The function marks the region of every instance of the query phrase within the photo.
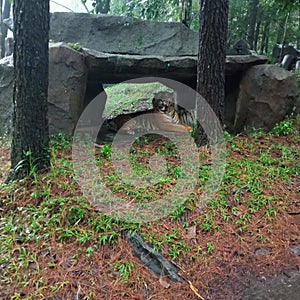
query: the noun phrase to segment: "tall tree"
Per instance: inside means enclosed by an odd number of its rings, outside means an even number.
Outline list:
[[[249,0],[248,19],[247,39],[247,40],[250,46],[250,49],[254,49],[254,41],[255,33],[256,21],[258,12],[258,8],[259,0]]]
[[[24,177],[29,174],[33,167],[38,171],[43,169],[49,165],[49,157],[48,153],[49,141],[49,133],[47,117],[48,72],[49,12],[49,0],[14,0],[13,4],[14,26],[14,94],[13,135],[11,153],[11,162],[12,170],[8,180]]]
[[[200,10],[199,47],[197,77],[197,91],[208,103],[214,111],[220,122],[223,124],[224,116],[225,81],[225,71],[226,49],[227,32],[228,12],[228,0],[200,0]],[[199,127],[196,137],[196,142],[200,145],[206,143],[206,138],[201,129]],[[201,112],[201,118],[205,117]],[[198,113],[201,108],[197,107]],[[210,120],[203,120],[206,122],[210,122]]]
[[[2,34],[3,18],[2,8],[3,6],[3,2],[4,1],[0,0],[0,28],[1,26],[0,30],[1,28],[0,33],[0,57],[1,59],[4,55],[3,56],[4,49],[3,51],[4,47],[2,46],[2,42],[1,44],[3,34]]]
[[[183,11],[181,19],[183,24],[184,24],[188,27],[192,26],[191,25],[192,19],[192,0],[182,0],[182,9]]]
[[[3,19],[9,18],[10,14],[11,7],[10,0],[4,0],[3,13],[2,12],[1,23],[1,40],[0,38],[1,44],[1,57],[4,57],[5,51],[5,39],[7,35],[8,30],[7,26],[3,23]],[[1,0],[1,8],[2,6],[3,1]]]
[[[110,8],[110,0],[95,0],[93,4],[96,14],[100,13],[101,14],[107,14],[109,12]]]

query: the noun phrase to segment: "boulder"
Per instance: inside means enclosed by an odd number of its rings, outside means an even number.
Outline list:
[[[57,12],[51,14],[50,21],[50,39],[56,42],[78,43],[83,47],[103,52],[128,54],[149,55],[175,56],[190,55],[197,55],[198,49],[198,33],[191,30],[181,23],[175,22],[158,22],[142,20],[127,17],[106,15],[100,15],[84,13]]]
[[[274,65],[258,65],[250,68],[244,75],[240,83],[238,99],[236,105],[236,112],[234,126],[234,132],[241,132],[245,127],[258,128],[267,131],[271,130],[275,124],[283,120],[285,116],[291,112],[298,96],[298,90],[296,78],[294,74],[279,67]]]
[[[61,132],[71,136],[84,107],[84,101],[87,83],[87,78],[88,74],[85,62],[85,54],[74,50],[62,43],[58,43],[50,46],[49,53],[49,76],[48,99],[48,115],[50,135]],[[0,60],[0,136],[8,135],[12,133],[13,97],[13,61],[12,56]]]
[[[62,132],[69,135],[72,134],[80,115],[84,107],[84,99],[86,90],[88,71],[85,62],[85,55],[78,51],[72,49],[65,44],[61,43],[57,43],[50,46],[49,53],[49,76],[48,99],[48,109],[49,129],[51,133],[55,133]]]
[[[13,109],[13,78],[14,74],[13,63],[13,58],[11,55],[0,60],[0,137],[6,136],[11,134]]]

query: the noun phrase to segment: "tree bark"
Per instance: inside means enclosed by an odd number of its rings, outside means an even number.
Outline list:
[[[227,36],[228,8],[228,0],[217,0],[213,1],[207,0],[200,0],[200,17],[199,40],[199,47],[197,77],[197,91],[209,104],[215,113],[221,124],[223,124],[224,118],[225,79],[226,44]],[[207,138],[203,132],[203,129],[198,128],[196,136],[196,143],[201,146],[207,142]],[[197,116],[204,122],[212,122],[212,120],[205,120],[205,112],[201,111],[201,107],[197,107]],[[198,116],[200,112],[202,116]],[[215,124],[211,124],[212,128]]]
[[[262,35],[261,46],[260,50],[260,54],[263,54],[267,52],[268,46],[268,39],[269,31],[270,21],[267,19],[264,24]]]
[[[13,4],[14,24],[14,91],[13,95],[14,103],[13,126],[13,134],[11,154],[11,162],[12,170],[8,180],[13,180],[18,178],[22,178],[34,171],[42,170],[49,166],[49,133],[47,115],[48,78],[49,36],[49,0],[14,0]]]
[[[257,51],[257,47],[258,43],[260,30],[261,22],[260,20],[259,20],[256,25],[254,40],[254,46],[253,50]]]
[[[109,12],[110,8],[110,0],[96,0],[95,10],[96,14],[107,14]]]
[[[298,34],[296,43],[297,47],[296,45],[297,49],[300,49],[300,35]],[[298,16],[298,33],[300,32],[300,11],[299,9]]]
[[[257,16],[258,8],[258,4],[259,0],[249,0],[248,20],[248,21],[247,40],[250,46],[250,50],[254,48],[254,40],[255,28]]]
[[[11,5],[9,0],[4,0],[4,5],[1,22],[1,58],[4,57],[5,53],[5,39],[7,35],[8,30],[7,26],[3,23],[3,19],[9,18],[10,16]]]
[[[3,2],[4,1],[0,0],[0,24],[1,28],[0,33],[0,58],[3,58],[4,56],[3,51],[4,53],[4,48],[2,42],[3,38],[3,34],[2,29],[4,24],[3,23],[3,14],[2,12]]]
[[[186,25],[188,27],[190,27],[192,20],[192,0],[185,0],[183,1],[182,2],[182,11],[183,9],[182,18],[182,23]]]

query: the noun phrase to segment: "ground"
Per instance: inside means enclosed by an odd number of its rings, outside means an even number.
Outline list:
[[[0,227],[0,299],[7,299],[207,299],[290,299],[298,299],[300,259],[300,168],[299,164],[300,152],[300,118],[293,117],[282,122],[269,134],[253,130],[246,135],[232,136],[225,132],[226,148],[226,167],[222,182],[217,192],[203,208],[197,205],[209,177],[212,166],[211,148],[205,146],[198,149],[200,168],[197,184],[184,203],[166,217],[149,223],[137,224],[106,216],[86,200],[74,175],[71,157],[71,143],[62,135],[51,141],[51,169],[41,174],[35,174],[33,165],[32,177],[9,185],[4,184],[9,165],[9,147],[5,144],[1,146]],[[163,138],[155,136],[147,136],[136,141],[130,153],[130,161],[139,174],[144,174],[148,161],[157,152],[166,158],[169,173],[161,175],[158,184],[144,188],[123,184],[113,167],[110,155],[112,148],[108,145],[94,149],[99,171],[106,185],[116,195],[131,203],[150,202],[170,192],[180,178],[181,164],[176,146]],[[177,266],[183,282],[173,282],[167,278],[155,275],[135,257],[128,242],[127,233],[135,231],[139,233],[146,242]]]

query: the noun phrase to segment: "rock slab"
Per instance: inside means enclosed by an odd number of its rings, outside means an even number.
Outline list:
[[[147,55],[177,56],[188,55],[197,55],[198,49],[198,33],[189,29],[181,23],[175,22],[157,22],[119,16],[101,15],[95,15],[84,13],[57,12],[51,14],[49,38],[55,42],[78,43],[83,47],[96,50],[102,52],[126,54]]]

